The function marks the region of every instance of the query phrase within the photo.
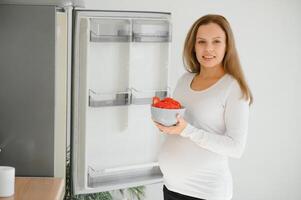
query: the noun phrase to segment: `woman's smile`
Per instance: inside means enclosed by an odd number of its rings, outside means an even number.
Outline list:
[[[201,57],[204,59],[202,60],[206,61],[210,61],[216,58],[215,56],[211,55],[206,55]]]

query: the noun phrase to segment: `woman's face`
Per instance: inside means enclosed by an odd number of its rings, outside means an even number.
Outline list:
[[[210,68],[220,66],[222,66],[222,62],[225,54],[226,46],[226,37],[225,33],[222,28],[218,25],[214,23],[210,23],[206,25],[201,25],[198,29],[196,36],[195,50],[197,59],[201,66],[206,68]]]

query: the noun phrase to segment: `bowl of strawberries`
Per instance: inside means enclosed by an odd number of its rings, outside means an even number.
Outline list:
[[[155,96],[152,100],[153,100],[151,106],[151,115],[153,120],[165,126],[172,126],[176,124],[177,122],[177,114],[179,114],[183,116],[185,112],[185,108],[182,106],[180,102],[172,98],[168,97],[165,98],[161,100],[159,97]]]

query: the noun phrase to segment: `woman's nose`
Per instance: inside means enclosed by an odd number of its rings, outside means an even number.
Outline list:
[[[207,43],[205,47],[205,50],[210,52],[211,51],[213,50],[213,45],[209,43]]]

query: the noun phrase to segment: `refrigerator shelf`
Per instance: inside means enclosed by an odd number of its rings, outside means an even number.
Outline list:
[[[170,26],[170,22],[164,19],[151,19],[153,18],[145,19],[127,19],[113,18],[109,18],[103,17],[105,18],[94,18],[90,19],[91,26],[90,31],[90,41],[93,42],[156,42],[154,43],[163,42],[171,42]]]
[[[156,43],[163,42],[161,43],[167,42],[171,42],[171,38],[168,34],[160,35],[148,35],[134,34],[133,37],[130,35],[98,35],[95,33],[91,31],[90,34],[90,41],[93,42],[152,42]]]
[[[94,33],[91,30],[90,35],[90,41],[93,42],[131,42],[131,36],[127,35],[98,35]]]
[[[131,92],[130,91],[114,93],[97,93],[90,89],[89,92],[89,106],[92,107],[97,107],[112,106],[116,106],[129,105],[130,103]]]
[[[131,104],[141,105],[148,104],[152,104],[152,98],[155,96],[160,97],[160,99],[167,97],[169,94],[170,89],[168,87],[167,90],[154,90],[144,91],[138,90],[134,88],[132,88],[131,91],[132,91],[131,96]]]
[[[108,187],[112,185],[121,185],[127,183],[136,183],[136,185],[144,184],[146,181],[155,183],[156,182],[161,182],[163,176],[161,171],[157,162],[153,163],[121,167],[113,168],[98,170],[91,168],[93,167],[88,167],[88,186],[93,188],[98,187]]]
[[[98,18],[93,18],[91,19],[90,20],[91,24],[90,33],[90,41],[93,42],[129,42],[132,40],[131,37],[131,21],[127,19],[118,19],[102,18],[104,19]]]
[[[133,42],[170,42],[171,40],[170,36],[168,34],[164,35],[148,35],[134,34],[133,37]]]
[[[151,104],[152,102],[152,98],[155,96],[160,97],[161,99],[166,97],[169,96],[169,88],[166,90],[157,90],[141,91],[134,88],[132,88],[125,92],[113,93],[98,93],[90,89],[89,92],[89,106],[92,107],[101,107],[114,106],[131,105],[129,104],[142,105]]]
[[[163,19],[135,19],[132,26],[133,34],[132,32],[133,38],[133,42],[169,42],[171,41],[170,28],[170,22]]]

